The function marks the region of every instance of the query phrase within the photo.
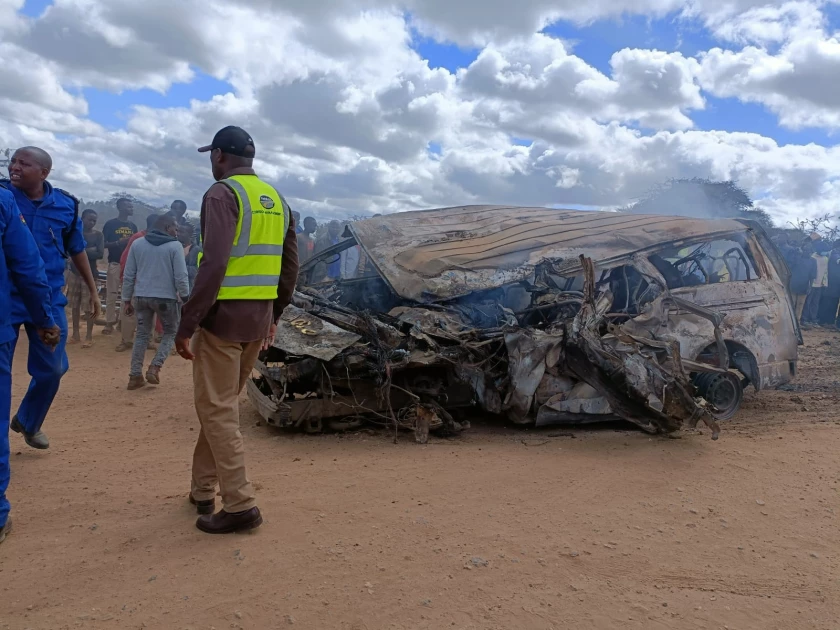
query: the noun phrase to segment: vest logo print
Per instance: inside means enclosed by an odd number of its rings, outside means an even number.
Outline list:
[[[265,209],[269,209],[273,208],[275,204],[273,200],[269,196],[265,195],[261,195],[259,199],[260,203]]]

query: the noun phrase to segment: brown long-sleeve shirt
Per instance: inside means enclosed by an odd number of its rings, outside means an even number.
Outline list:
[[[271,324],[277,321],[285,308],[291,301],[297,279],[299,265],[297,247],[296,226],[291,215],[284,242],[281,274],[278,285],[278,296],[276,300],[217,300],[226,269],[235,236],[239,212],[238,204],[234,194],[226,184],[217,183],[209,188],[202,201],[200,225],[203,242],[203,255],[189,300],[183,307],[178,337],[191,337],[200,326],[215,335],[229,341],[243,343],[264,339],[268,334]],[[238,168],[229,172],[226,176],[243,175],[255,175],[254,169]]]

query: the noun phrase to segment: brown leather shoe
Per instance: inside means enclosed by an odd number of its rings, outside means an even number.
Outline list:
[[[201,515],[209,514],[213,514],[215,507],[215,499],[197,501],[190,492],[189,499],[190,503],[195,506],[198,514]]]
[[[202,516],[197,519],[196,527],[205,533],[216,534],[224,534],[250,530],[259,527],[263,521],[259,508],[256,507],[242,512],[234,513],[228,513],[222,510],[215,514],[207,516]]]
[[[130,376],[129,381],[127,387],[128,390],[136,390],[141,388],[145,386],[146,382],[141,374],[134,376]]]
[[[160,371],[160,367],[152,365],[148,369],[146,373],[146,379],[148,383],[155,385],[160,384],[160,379],[159,375]]]

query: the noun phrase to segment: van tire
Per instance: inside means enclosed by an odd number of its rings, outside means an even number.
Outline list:
[[[703,372],[694,374],[692,380],[700,395],[709,403],[711,413],[716,420],[729,420],[738,412],[743,399],[743,388],[741,378],[730,370],[727,374]]]

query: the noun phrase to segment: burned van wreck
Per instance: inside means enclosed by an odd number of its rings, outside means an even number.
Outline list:
[[[352,223],[341,242],[303,264],[294,302],[283,315],[272,347],[264,353],[248,386],[249,398],[270,425],[314,431],[347,429],[371,422],[413,430],[421,443],[434,431],[455,433],[469,426],[467,410],[503,416],[516,424],[542,425],[624,419],[651,433],[671,433],[703,422],[717,439],[719,422],[736,414],[746,386],[758,390],[783,384],[795,375],[799,332],[787,290],[788,269],[762,229],[751,222],[496,206],[469,206],[389,215]],[[323,282],[323,269],[345,250],[358,246],[365,270],[358,278]]]

